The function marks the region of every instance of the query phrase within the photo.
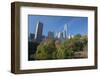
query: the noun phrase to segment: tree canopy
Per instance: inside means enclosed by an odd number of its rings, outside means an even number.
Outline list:
[[[34,59],[39,60],[54,59],[65,59],[74,58],[74,54],[75,52],[79,52],[82,51],[87,50],[87,46],[88,40],[86,35],[82,36],[79,34],[75,35],[73,38],[67,39],[63,40],[65,41],[59,41],[58,39],[58,41],[54,39],[46,39],[46,40],[41,42],[38,46],[35,54],[34,55]]]

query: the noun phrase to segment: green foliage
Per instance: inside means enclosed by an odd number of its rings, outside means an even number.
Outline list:
[[[78,39],[82,37],[80,34],[77,34],[73,37],[76,39]]]
[[[35,54],[34,55],[34,59],[39,60],[54,59],[69,59],[73,58],[75,52],[84,51],[82,50],[87,50],[87,44],[88,40],[86,35],[84,36],[80,36],[82,35],[78,34],[73,37],[74,38],[64,40],[63,42],[59,42],[59,40],[57,44],[56,41],[58,40],[50,39],[46,39],[45,41],[41,42],[37,48],[37,50]]]
[[[65,57],[66,59],[71,58],[73,57],[75,46],[73,40],[74,39],[67,39],[69,40],[65,40],[64,43],[61,44],[64,46],[65,53]]]
[[[48,58],[47,51],[46,51],[48,47],[45,45],[44,46],[42,42],[37,48],[36,54],[34,55],[35,57],[35,59],[39,60],[43,60]]]
[[[40,44],[37,48],[36,54],[35,55],[35,59],[40,60],[48,59],[52,59],[53,58],[52,54],[53,55],[55,54],[52,52],[56,51],[54,40],[47,40],[47,41],[40,43]]]
[[[56,57],[58,59],[64,59],[65,57],[65,48],[63,46],[59,46],[61,47],[57,48]]]
[[[81,37],[81,41],[82,41],[84,46],[86,46],[88,42],[88,39],[86,35],[85,35]]]

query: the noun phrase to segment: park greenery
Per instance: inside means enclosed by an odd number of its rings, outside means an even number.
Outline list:
[[[69,39],[65,39],[62,41],[55,39],[51,39],[49,38],[43,41],[38,45],[35,53],[33,54],[34,60],[45,60],[60,59],[70,59],[75,58],[75,53],[78,52],[87,51],[88,40],[87,35],[82,35],[78,34],[73,37]]]

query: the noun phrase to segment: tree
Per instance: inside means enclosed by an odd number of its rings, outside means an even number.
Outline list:
[[[84,46],[87,45],[88,41],[87,35],[85,35],[81,37],[81,41],[83,42]]]
[[[61,45],[62,45],[61,49],[63,52],[64,57],[63,55],[64,59],[72,58],[74,53],[73,51],[74,47],[74,44],[72,39],[68,39],[64,41]]]
[[[78,51],[82,51],[83,49],[83,43],[81,39],[83,37],[79,34],[75,35],[71,40],[70,38],[72,45],[73,43],[73,51],[76,51],[74,52]]]
[[[40,44],[36,42],[31,42],[30,40],[28,43],[28,51],[29,49],[28,54],[28,59],[30,60],[34,60],[34,55],[37,49],[37,46]]]
[[[36,60],[44,60],[48,58],[47,51],[47,46],[45,44],[44,46],[42,42],[37,48],[37,50],[35,54],[34,55],[34,56]]]
[[[78,39],[82,37],[81,34],[77,34],[73,37],[75,38],[79,38]]]
[[[66,59],[74,57],[73,56],[74,51],[73,53],[73,47],[74,45],[71,39],[66,39],[65,41],[61,42],[60,43],[57,39],[56,47],[56,51],[54,51],[53,57],[56,59]]]
[[[52,52],[56,51],[55,42],[54,44],[55,41],[51,39],[47,39],[46,41],[40,43],[40,44],[37,48],[36,54],[35,55],[35,59],[43,60],[46,59],[44,60],[49,59],[53,59],[54,57],[53,58],[54,53]]]
[[[79,34],[78,34],[73,37],[74,38],[64,40],[63,42],[59,40],[49,39],[51,38],[44,40],[46,41],[42,41],[38,46],[36,51],[34,55],[34,57],[36,60],[40,60],[55,59],[69,59],[74,57],[74,53],[77,52],[85,50],[87,50],[87,43],[88,41],[87,36],[82,36]]]
[[[58,59],[64,59],[65,57],[65,49],[63,45],[59,45],[61,46],[57,48],[56,57]]]

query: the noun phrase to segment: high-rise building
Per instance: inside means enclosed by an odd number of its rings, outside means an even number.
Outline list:
[[[54,32],[50,32],[49,30],[48,34],[48,38],[54,38]]]
[[[63,32],[60,33],[60,38],[63,39]]]
[[[42,42],[42,37],[43,27],[43,23],[42,23],[39,21],[36,26],[35,39],[36,40],[40,42],[41,40]]]
[[[59,32],[57,38],[61,40],[63,39],[63,32]]]
[[[64,36],[64,38],[67,38],[68,32],[68,25],[66,23],[64,26],[64,32],[63,30]]]
[[[58,38],[58,32],[55,33],[55,38]]]

